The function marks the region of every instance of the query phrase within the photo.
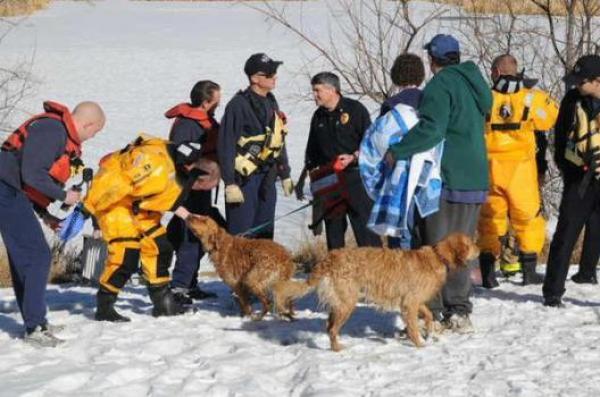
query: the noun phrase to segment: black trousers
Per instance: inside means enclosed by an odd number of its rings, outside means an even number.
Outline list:
[[[378,235],[368,229],[367,223],[373,204],[372,200],[368,196],[362,184],[358,169],[347,170],[345,174],[349,193],[348,209],[346,213],[331,219],[325,219],[325,226],[327,245],[329,250],[340,248],[345,246],[345,234],[348,226],[347,219],[349,219],[358,246],[373,246],[378,247],[382,246],[382,241]]]
[[[574,247],[585,224],[586,231],[581,261],[581,270],[586,269],[590,271],[595,268],[600,256],[600,183],[594,179],[590,184],[583,197],[580,197],[578,190],[580,185],[580,180],[566,181],[559,209],[559,216],[556,230],[551,242],[547,267],[543,288],[543,294],[546,299],[562,297],[565,291],[565,284]]]
[[[417,218],[415,225],[415,242],[417,246],[434,245],[448,235],[454,232],[461,232],[473,237],[478,223],[480,204],[453,203],[441,199],[439,211],[425,218]],[[470,269],[477,264],[477,260],[462,270],[448,274],[446,283],[438,295],[427,304],[436,320],[449,317],[453,314],[466,315],[472,313],[472,304],[469,299],[472,292],[472,286],[470,278]]]

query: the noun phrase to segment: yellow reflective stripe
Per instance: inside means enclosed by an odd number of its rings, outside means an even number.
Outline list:
[[[249,143],[254,142],[263,142],[266,138],[266,134],[259,134],[261,135],[249,136],[244,136],[240,137],[237,143],[238,146],[242,147]]]

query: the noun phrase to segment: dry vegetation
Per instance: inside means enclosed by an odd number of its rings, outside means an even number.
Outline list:
[[[516,15],[542,15],[546,13],[539,6],[549,6],[552,15],[561,16],[566,15],[566,10],[564,6],[564,0],[503,0],[499,1],[481,0],[433,0],[433,2],[455,5],[461,6],[465,11],[470,12],[486,14],[504,14],[513,13]],[[600,10],[596,9],[594,15],[600,15]],[[578,8],[583,7],[582,3],[579,3]]]
[[[0,17],[7,17],[24,15],[28,15],[47,6],[51,0],[0,0]]]
[[[8,258],[4,246],[0,244],[0,288],[11,287],[11,277],[8,262]]]
[[[73,281],[73,277],[77,270],[77,266],[76,262],[80,253],[74,250],[60,251],[58,243],[54,243],[52,247],[52,253],[53,257],[48,282],[52,284],[60,284]],[[7,255],[4,246],[0,243],[0,288],[11,287],[12,284]]]

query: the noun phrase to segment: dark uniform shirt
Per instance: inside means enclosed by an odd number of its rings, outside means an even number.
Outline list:
[[[265,97],[257,94],[249,88],[244,91],[238,92],[226,106],[218,136],[217,153],[223,181],[226,185],[240,183],[239,177],[235,171],[235,159],[237,152],[237,143],[242,135],[247,136],[264,134],[267,126],[273,126],[275,113],[279,108],[275,97],[270,93]],[[279,176],[284,179],[289,177],[290,173],[285,145],[276,162],[278,167]]]
[[[49,175],[49,171],[55,161],[64,154],[67,141],[67,132],[62,122],[48,118],[43,118],[32,123],[28,128],[28,136],[20,151],[12,152],[4,151],[0,152],[0,180],[13,187],[20,190],[24,183],[50,198],[63,201],[66,197],[66,193],[61,185]]]
[[[169,140],[176,145],[183,143],[191,143],[189,142],[204,144],[206,140],[206,133],[202,127],[197,121],[183,117],[179,117],[174,123],[169,136]],[[211,207],[211,191],[202,191],[190,190],[186,195],[182,205],[191,212],[206,215],[209,211]],[[189,183],[192,181],[186,181]]]
[[[323,107],[319,107],[314,113],[311,121],[308,141],[305,156],[305,166],[310,169],[330,163],[340,154],[351,154],[358,150],[365,132],[371,122],[368,110],[359,102],[349,98],[341,97],[335,109],[330,111]]]

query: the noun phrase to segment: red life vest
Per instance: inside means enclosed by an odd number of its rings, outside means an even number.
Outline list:
[[[216,155],[217,137],[219,125],[217,121],[203,109],[193,107],[187,103],[182,103],[172,108],[165,113],[165,117],[170,118],[186,118],[198,122],[206,134],[206,138],[204,142],[202,142],[202,154],[208,158],[215,161],[217,160]],[[176,126],[177,120],[176,120],[172,127]]]
[[[74,124],[71,113],[67,107],[56,102],[46,101],[42,104],[46,113],[39,114],[32,117],[26,121],[20,126],[6,139],[2,145],[2,150],[7,151],[20,151],[29,133],[28,129],[30,125],[39,120],[45,118],[57,120],[62,122],[67,132],[67,141],[65,147],[64,153],[54,161],[49,171],[49,175],[61,186],[65,184],[71,175],[71,166],[76,164],[81,165],[81,142]],[[45,209],[53,200],[42,193],[29,186],[24,185],[23,190],[33,203]]]

